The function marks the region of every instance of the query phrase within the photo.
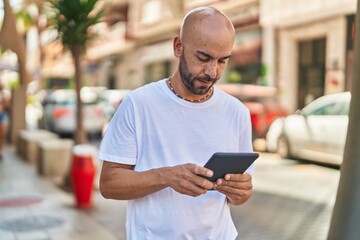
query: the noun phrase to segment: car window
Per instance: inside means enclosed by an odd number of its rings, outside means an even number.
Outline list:
[[[339,102],[335,112],[336,115],[348,115],[349,113],[350,102]]]
[[[45,102],[47,104],[53,104],[66,106],[67,105],[72,105],[76,104],[77,101],[76,96],[76,92],[71,90],[59,90],[54,92],[49,95]],[[81,94],[82,101],[84,105],[88,105],[95,104],[99,102],[99,98],[97,94],[95,92],[88,90],[83,90],[82,89]]]
[[[334,113],[334,108],[336,107],[336,103],[329,103],[331,104],[326,104],[314,109],[307,114],[309,115],[333,115]]]
[[[95,92],[89,91],[82,91],[81,94],[81,98],[83,103],[87,105],[87,104],[92,105],[90,104],[95,104],[99,102],[99,97]],[[76,100],[76,96],[74,96],[75,98],[75,102]]]

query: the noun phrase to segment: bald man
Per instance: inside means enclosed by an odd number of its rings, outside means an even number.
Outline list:
[[[128,200],[127,217],[127,239],[206,239],[227,240],[236,238],[237,232],[230,214],[229,204],[240,205],[247,201],[252,194],[252,180],[253,166],[245,174],[229,174],[215,182],[211,182],[203,178],[212,176],[213,172],[203,166],[214,152],[252,152],[250,112],[241,102],[220,90],[214,85],[220,78],[228,63],[234,43],[235,33],[232,23],[221,11],[207,7],[192,10],[185,16],[179,35],[174,37],[173,45],[174,54],[179,60],[178,68],[171,77],[148,84],[133,91],[125,98],[112,120],[102,141],[99,151],[99,159],[104,160],[100,180],[100,191],[105,198],[123,200]]]

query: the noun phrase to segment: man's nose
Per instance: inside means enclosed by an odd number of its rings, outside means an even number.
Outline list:
[[[212,61],[210,62],[206,65],[205,74],[212,78],[216,78],[218,70],[218,67],[216,63]]]

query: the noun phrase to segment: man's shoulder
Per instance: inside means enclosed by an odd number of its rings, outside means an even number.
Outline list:
[[[159,97],[164,84],[164,80],[159,80],[159,81],[148,83],[142,86],[135,89],[129,93],[129,96],[132,101],[137,101],[135,102],[142,101],[149,101],[150,99],[154,99],[155,97]]]
[[[151,92],[156,89],[160,88],[164,80],[160,80],[158,81],[147,83],[146,84],[139,87],[133,90],[132,93],[132,94],[136,93],[135,94],[143,93],[145,92],[145,93],[150,91]]]

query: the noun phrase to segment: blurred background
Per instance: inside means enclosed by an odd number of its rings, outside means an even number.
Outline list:
[[[178,31],[184,14],[195,7],[209,5],[224,11],[233,23],[236,30],[236,42],[229,65],[218,84],[221,88],[242,100],[250,110],[253,127],[253,135],[256,149],[269,150],[265,138],[271,124],[276,119],[294,113],[319,97],[333,93],[349,91],[351,87],[356,4],[356,0],[304,1],[269,0],[265,1],[253,0],[140,0],[126,1],[98,0],[95,10],[100,9],[104,11],[100,22],[89,29],[95,36],[87,45],[86,53],[81,56],[81,85],[87,88],[83,90],[85,109],[85,126],[87,130],[100,135],[115,110],[127,92],[145,84],[170,76],[178,64],[172,53],[172,38]],[[64,50],[53,22],[54,12],[47,1],[35,0],[11,0],[10,4],[15,14],[17,31],[25,45],[26,66],[29,76],[25,90],[26,98],[26,126],[17,126],[15,115],[11,119],[15,128],[43,128],[59,133],[73,133],[75,126],[75,114],[70,111],[75,104],[74,92],[70,98],[63,95],[75,88],[74,76],[75,72],[73,60],[69,51]],[[19,75],[18,56],[13,51],[2,48],[0,59],[0,82],[10,91],[18,87],[21,80]],[[279,129],[276,137],[271,136],[273,145],[283,133]],[[15,140],[17,129],[10,130],[10,140]],[[296,141],[285,135],[285,143]],[[306,141],[312,136],[303,136],[302,141]],[[277,144],[269,149],[277,152]],[[296,143],[288,143],[289,148]],[[62,92],[55,91],[63,88]]]
[[[325,239],[336,190],[339,173],[338,169],[342,161],[348,122],[348,115],[352,82],[355,28],[356,0],[141,0],[98,0],[93,11],[104,11],[100,21],[88,30],[95,35],[86,45],[86,51],[80,58],[81,74],[81,99],[84,105],[84,127],[92,145],[98,145],[109,121],[124,97],[132,90],[148,83],[170,76],[178,65],[172,51],[172,39],[179,31],[182,19],[189,10],[201,6],[212,6],[226,12],[236,29],[236,41],[227,69],[218,83],[218,87],[241,100],[250,110],[253,127],[254,150],[262,152],[266,160],[259,164],[256,199],[272,194],[274,202],[279,203],[278,196],[287,194],[289,205],[300,206],[298,214],[305,209],[307,201],[314,203],[313,210],[319,214],[315,221],[323,226],[321,230],[307,233],[308,239]],[[8,36],[19,36],[24,45],[24,56],[13,50],[1,46],[0,65],[0,81],[12,102],[7,139],[11,143],[15,142],[19,130],[43,129],[60,135],[65,138],[72,138],[76,128],[76,87],[74,62],[70,52],[65,50],[54,24],[54,11],[49,1],[33,0],[9,0],[10,6],[13,13],[16,29],[2,27],[2,34]],[[281,184],[286,177],[289,185],[274,188],[270,183]],[[0,1],[0,20],[5,18],[3,1]],[[286,238],[294,235],[282,233],[286,235],[272,239],[307,239],[303,238]],[[269,167],[277,169],[278,176],[271,175],[270,182]],[[269,204],[268,208],[274,207],[281,212],[282,204]],[[303,190],[302,194],[294,191],[294,186]],[[20,65],[26,57],[25,70]],[[313,196],[322,191],[322,196]],[[297,224],[303,223],[305,216]],[[26,72],[26,79],[22,71]]]

